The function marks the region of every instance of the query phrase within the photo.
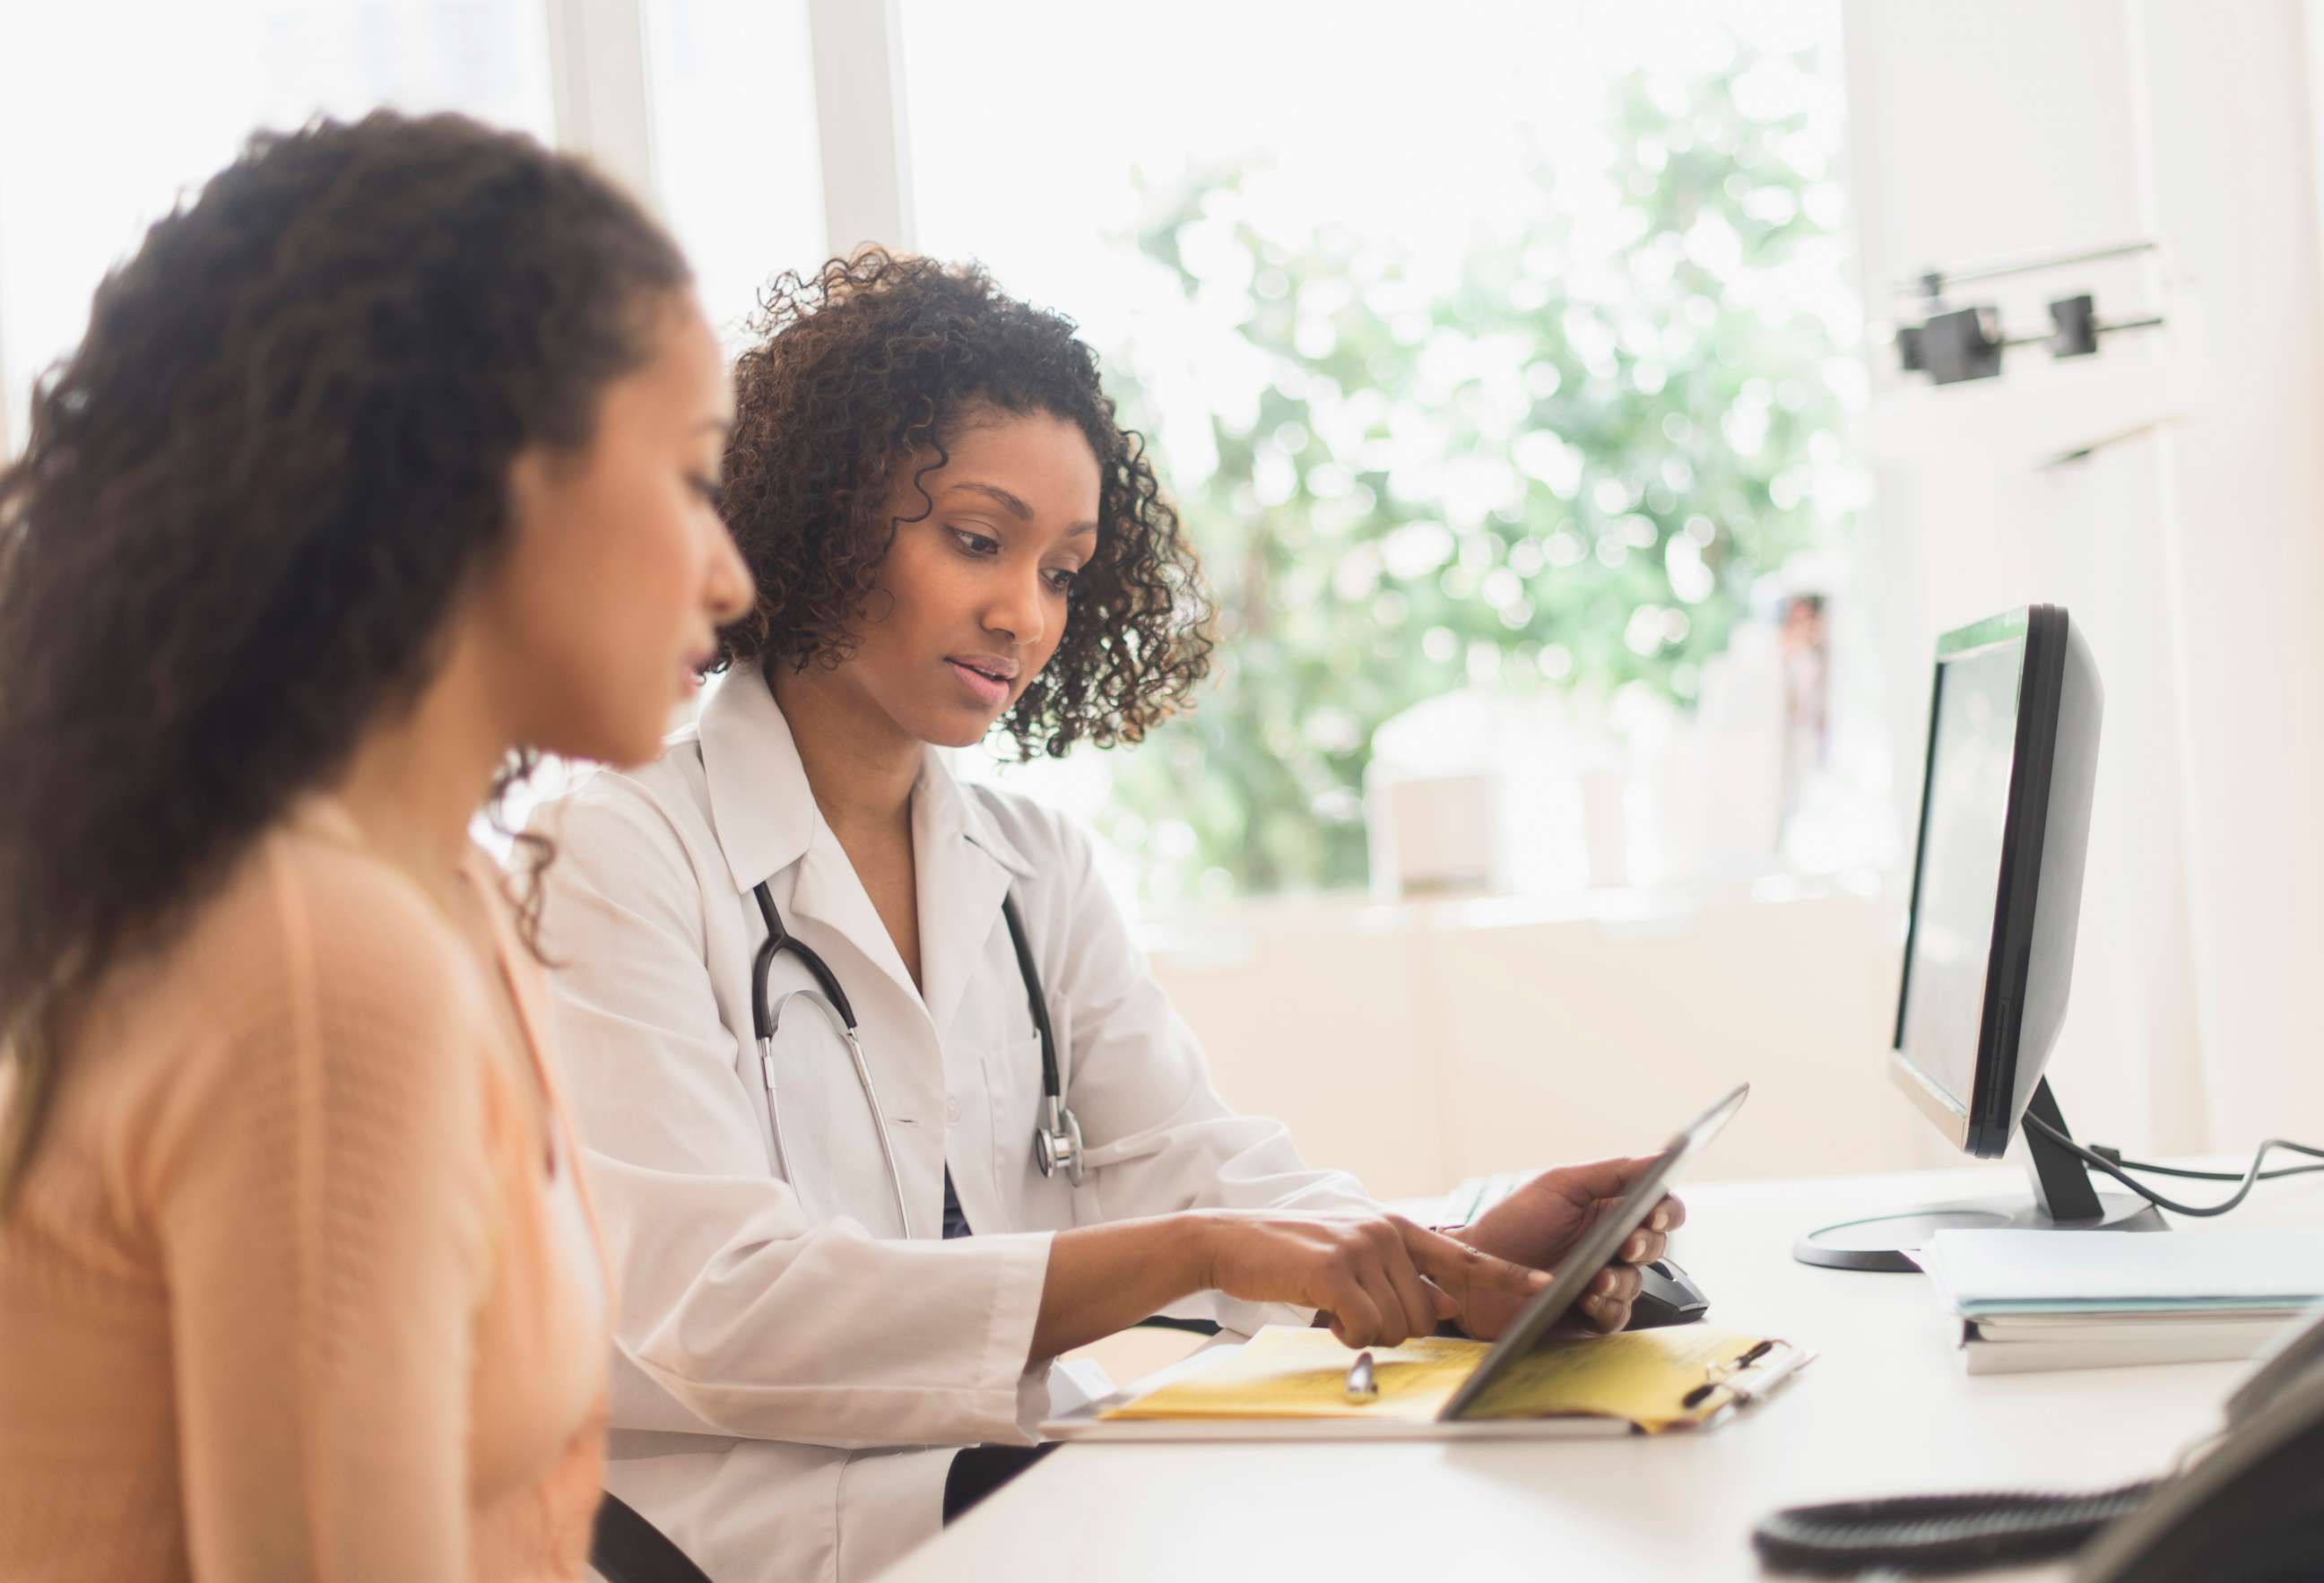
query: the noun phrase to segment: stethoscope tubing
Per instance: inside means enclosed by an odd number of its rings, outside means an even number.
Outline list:
[[[791,1171],[791,1156],[783,1136],[775,1074],[773,1041],[785,1009],[794,1001],[805,1001],[823,1014],[845,1044],[869,1109],[890,1180],[893,1202],[906,1240],[915,1236],[889,1128],[855,1029],[843,1019],[843,1011],[819,988],[799,988],[787,993],[770,1008],[768,1033],[758,1041],[766,1104],[779,1169],[787,1180],[797,1181]]]
[[[763,880],[752,889],[768,931],[755,953],[752,970],[752,1022],[760,1055],[764,1095],[779,1171],[797,1185],[781,1128],[773,1048],[782,1013],[792,1000],[804,998],[817,1007],[844,1042],[876,1130],[902,1233],[908,1239],[915,1235],[890,1134],[857,1032],[857,1018],[838,977],[819,954],[788,930]],[[1083,1141],[1077,1118],[1065,1103],[1062,1075],[1041,979],[1013,897],[1003,895],[1002,911],[1038,1038],[1042,1058],[1043,1103],[1035,1134],[1036,1159],[1044,1176],[1063,1173],[1077,1187],[1084,1180]],[[798,959],[814,980],[814,988],[791,991],[770,1002],[767,983],[775,958],[787,952]]]

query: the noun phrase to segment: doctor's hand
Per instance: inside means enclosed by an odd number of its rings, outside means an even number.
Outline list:
[[[1442,1321],[1470,1310],[1513,1312],[1551,1279],[1541,1270],[1528,1269],[1394,1215],[1366,1212],[1296,1214],[1268,1211],[1212,1210],[1195,1212],[1203,1232],[1203,1286],[1247,1301],[1289,1303],[1316,1309],[1339,1340],[1351,1347],[1389,1346],[1434,1332]]]
[[[1610,1214],[1636,1179],[1654,1163],[1654,1157],[1615,1159],[1555,1168],[1541,1172],[1475,1222],[1451,1234],[1485,1252],[1524,1265],[1552,1270],[1604,1215]],[[1637,1266],[1664,1256],[1671,1232],[1684,1223],[1685,1208],[1675,1196],[1666,1196],[1617,1252],[1616,1261],[1596,1277],[1572,1313],[1596,1331],[1614,1332],[1626,1327],[1641,1282]],[[1480,1339],[1493,1339],[1523,1305],[1489,1291],[1477,1303],[1464,1305],[1459,1317],[1463,1330]]]

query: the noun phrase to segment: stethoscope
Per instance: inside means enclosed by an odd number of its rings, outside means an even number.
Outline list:
[[[910,1239],[914,1231],[887,1124],[857,1033],[857,1018],[837,977],[817,952],[788,931],[764,881],[753,888],[769,931],[754,958],[752,1011],[769,1117],[780,1167],[788,1176],[790,1157],[782,1136],[772,1046],[785,1007],[801,998],[817,1009],[845,1043],[875,1128],[904,1236]],[[1004,895],[1002,908],[1041,1047],[1044,1097],[1034,1136],[1035,1157],[1044,1177],[1063,1173],[1073,1185],[1082,1185],[1084,1172],[1082,1133],[1074,1114],[1065,1103],[1054,1036],[1038,970],[1014,900]],[[816,987],[792,990],[770,1004],[767,982],[775,958],[788,950],[812,976]]]

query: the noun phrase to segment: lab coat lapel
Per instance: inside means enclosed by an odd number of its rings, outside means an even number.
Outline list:
[[[1005,932],[1001,906],[1013,882],[1030,879],[1030,866],[993,827],[974,797],[958,785],[934,750],[930,751],[915,792],[913,818],[925,1002],[939,1038],[949,1050],[954,1044],[954,1025],[971,982],[988,968],[988,946],[996,932]]]
[[[806,853],[820,819],[808,792],[793,737],[765,680],[756,670],[731,670],[713,678],[706,686],[698,727],[712,826],[737,892],[744,894],[798,860]]]
[[[799,863],[789,912],[805,938],[832,957],[833,968],[845,979],[850,971],[818,937],[804,932],[818,924],[841,937],[841,945],[889,980],[907,1005],[918,1004],[919,993],[844,849],[827,830],[820,830]]]
[[[849,861],[816,808],[790,729],[763,678],[755,670],[739,670],[717,677],[706,698],[699,729],[712,820],[736,889],[742,893],[796,866],[788,897],[779,883],[770,887],[789,927],[827,959],[844,983],[854,972],[847,953],[890,980],[909,1004],[918,998],[909,975]]]

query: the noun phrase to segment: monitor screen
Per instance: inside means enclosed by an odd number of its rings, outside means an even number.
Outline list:
[[[2077,938],[2105,697],[2090,646],[2059,606],[2034,603],[1938,635],[1910,904],[1889,1077],[1954,1146],[1975,1157],[1999,1158],[2021,1137],[2036,1186],[2029,1198],[1935,1205],[1903,1215],[1875,1215],[1818,1228],[1794,1245],[1794,1256],[1810,1264],[1848,1269],[1917,1269],[1911,1254],[1938,1229],[1970,1226],[2120,1226],[2162,1230],[2162,1220],[2137,1199],[2104,1199],[2092,1190],[2044,1074],[2064,1018]]]
[[[2025,651],[2023,634],[1948,657],[1938,670],[1915,887],[1897,1046],[1908,1061],[1964,1114],[1971,1105],[1987,1000],[1987,977],[1995,943]]]

